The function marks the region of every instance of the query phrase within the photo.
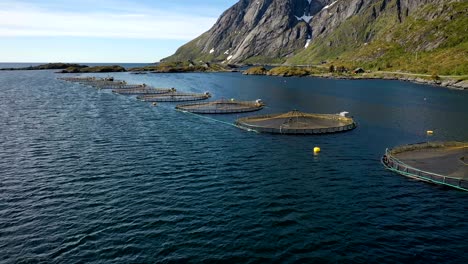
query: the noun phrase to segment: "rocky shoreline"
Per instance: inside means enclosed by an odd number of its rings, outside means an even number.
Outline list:
[[[319,67],[279,66],[267,69],[272,66],[266,66],[255,66],[243,71],[243,75],[261,75],[285,77],[312,77],[332,79],[362,80],[369,79],[396,80],[436,86],[452,89],[461,90],[468,90],[468,80],[467,76],[461,76],[454,78],[456,76],[433,76],[421,74],[404,73],[396,72],[373,72],[369,71],[365,72],[356,73],[356,70],[351,72],[348,69],[340,70],[333,69],[332,73],[328,68]],[[189,61],[188,62],[166,63],[138,68],[134,68],[126,69],[121,66],[115,65],[89,67],[85,65],[60,63],[53,63],[24,68],[6,68],[1,70],[30,70],[61,69],[60,73],[82,73],[117,72],[130,72],[135,74],[152,73],[173,73],[196,72],[234,72],[239,71],[238,65],[231,65],[227,66],[218,64],[203,63],[201,66]]]
[[[325,68],[311,67],[277,66],[269,70],[262,66],[255,66],[243,71],[243,75],[263,75],[285,77],[312,77],[332,79],[361,80],[381,79],[384,80],[396,80],[436,86],[452,89],[461,90],[468,90],[468,79],[463,79],[467,76],[461,76],[456,79],[443,76],[444,77],[426,75],[420,74],[422,75],[407,73],[400,73],[396,72],[392,73],[388,72],[375,72],[365,71],[359,68],[362,72],[358,73],[354,72],[350,72],[347,70],[341,71],[327,72]]]
[[[366,75],[358,76],[336,76],[324,74],[318,74],[316,75],[310,75],[310,76],[322,78],[333,79],[359,80],[374,80],[378,79],[385,80],[395,80],[415,83],[420,84],[431,85],[450,89],[459,90],[468,90],[468,80],[453,80],[455,79],[436,80],[426,79],[418,77],[408,77],[388,76],[364,76]]]

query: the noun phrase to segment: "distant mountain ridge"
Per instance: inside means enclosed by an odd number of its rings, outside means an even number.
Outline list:
[[[357,65],[372,68],[405,70],[419,72],[436,72],[444,74],[468,74],[468,1],[456,0],[241,0],[223,13],[211,29],[178,49],[175,54],[165,59],[169,61],[195,60],[230,63],[268,63],[315,64],[324,61],[353,66]]]

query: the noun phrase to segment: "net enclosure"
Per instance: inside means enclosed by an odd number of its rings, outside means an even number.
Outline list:
[[[468,191],[468,142],[427,142],[422,143],[407,145],[396,147],[390,150],[387,149],[385,154],[382,159],[382,162],[387,169],[408,177],[419,180],[452,187],[466,191]]]
[[[93,85],[91,86],[102,84],[118,84],[122,85],[127,83],[124,81],[116,80],[112,77],[105,78],[87,77],[65,77],[61,78],[58,78],[58,79],[67,81],[72,82],[76,82],[82,84]]]
[[[137,99],[147,102],[173,102],[190,101],[203,100],[207,99],[211,97],[210,93],[206,92],[207,93],[189,93],[173,92],[169,92],[171,93],[158,94],[142,95],[137,97]]]
[[[203,114],[221,114],[236,113],[249,112],[261,110],[264,106],[264,103],[259,99],[255,101],[239,101],[222,99],[216,101],[184,104],[176,106],[176,109],[189,112]]]
[[[144,84],[128,84],[127,82],[123,81],[98,81],[100,82],[95,82],[87,83],[87,85],[89,85],[99,89],[113,89],[111,90],[118,89],[130,89],[147,88],[149,87]]]
[[[141,87],[137,88],[120,88],[112,90],[112,92],[124,95],[142,95],[157,94],[161,94],[173,92],[177,91],[173,88],[162,88],[144,87]]]
[[[353,119],[340,114],[321,114],[305,113],[294,110],[293,111],[281,114],[274,114],[239,118],[235,123],[239,127],[248,130],[252,130],[263,133],[288,134],[300,134],[304,135],[309,134],[322,134],[342,132],[354,129],[356,125]]]
[[[63,80],[71,82],[83,82],[94,81],[98,80],[94,77],[78,77],[74,76],[76,77],[62,77],[57,79],[62,80]]]
[[[135,88],[146,87],[146,85],[145,84],[131,85],[127,84],[127,82],[120,80],[116,80],[112,77],[107,78],[85,77],[67,77],[63,78],[58,79],[67,81],[71,82],[75,82],[84,85],[95,87],[99,89],[115,89],[119,88],[123,89],[124,88],[128,89]]]

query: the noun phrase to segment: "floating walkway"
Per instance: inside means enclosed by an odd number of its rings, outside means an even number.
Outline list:
[[[239,113],[256,111],[260,110],[264,107],[264,103],[260,100],[254,101],[239,101],[222,99],[217,101],[196,103],[185,104],[176,106],[176,109],[183,111],[194,113],[205,114],[220,114]]]
[[[462,190],[468,191],[468,142],[429,142],[417,144],[406,145],[387,150],[381,161],[386,168],[392,171],[411,178],[423,181],[451,187]]]
[[[146,95],[138,96],[137,99],[147,102],[173,102],[190,101],[203,100],[207,99],[211,97],[210,93],[207,92],[203,94],[189,93],[170,92],[172,93],[157,94],[151,95]]]
[[[145,84],[129,84],[125,81],[119,80],[115,80],[113,77],[107,78],[85,77],[68,77],[64,78],[59,78],[59,79],[67,81],[74,82],[84,85],[91,86],[100,89],[138,89],[143,88],[141,89],[150,88]]]
[[[116,93],[124,95],[143,95],[158,94],[162,94],[174,92],[177,90],[174,88],[166,89],[162,88],[142,87],[138,88],[120,88],[112,90],[113,93]]]
[[[66,77],[62,78],[58,78],[58,79],[67,81],[72,82],[76,82],[82,84],[90,84],[97,83],[95,84],[102,83],[125,83],[125,81],[122,81],[116,80],[112,77],[106,78],[86,77]]]
[[[83,85],[87,85],[102,89],[128,88],[137,88],[143,86],[141,85],[128,85],[125,81],[117,80],[116,80],[112,77],[107,78],[85,77],[66,77],[62,78],[58,78],[58,79],[67,81],[71,82],[75,82]]]
[[[89,83],[86,85],[89,85],[98,89],[106,89],[110,90],[119,89],[132,89],[145,88],[149,88],[144,84],[128,84],[124,81],[115,82],[104,82],[106,81],[102,82]]]
[[[342,132],[354,129],[356,125],[353,119],[344,116],[331,114],[315,114],[303,113],[296,110],[287,113],[266,115],[241,118],[234,123],[239,127],[248,130],[253,130],[262,133],[289,134],[300,134],[304,135],[309,134],[322,134]]]
[[[265,133],[290,134],[300,135],[313,134],[322,134],[342,132],[354,129],[356,125],[353,119],[345,116],[346,112],[339,114],[315,114],[303,113],[295,110],[290,112],[281,114],[273,114],[241,118],[235,121],[233,125],[243,129]],[[59,78],[59,79],[79,83],[96,87],[99,89],[112,89],[114,93],[125,95],[137,95],[137,99],[146,102],[152,102],[154,106],[158,102],[176,102],[193,101],[209,99],[212,95],[208,92],[204,93],[189,93],[177,92],[174,88],[168,89],[155,88],[147,86],[146,84],[128,84],[124,81],[117,81],[112,78],[80,77]],[[239,101],[222,99],[216,101],[196,103],[192,103],[177,105],[176,109],[184,112],[198,114],[221,114],[240,113],[256,111],[263,109],[264,105],[260,99],[255,101]]]
[[[61,77],[57,79],[71,82],[83,82],[97,80],[95,77]]]

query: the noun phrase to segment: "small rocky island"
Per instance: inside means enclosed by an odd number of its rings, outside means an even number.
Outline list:
[[[126,70],[124,67],[117,65],[110,65],[106,66],[97,66],[91,67],[87,66],[83,67],[79,67],[73,66],[66,68],[59,72],[60,73],[96,73],[117,72],[126,72]]]
[[[48,64],[43,64],[35,66],[24,67],[20,68],[4,68],[0,69],[6,71],[13,71],[36,70],[62,70],[57,73],[88,73],[111,72],[124,72],[127,70],[123,67],[118,65],[100,66],[96,66],[90,67],[90,66],[72,63],[46,63]]]
[[[224,65],[216,63],[201,62],[197,63],[190,60],[185,61],[169,62],[160,62],[160,63],[143,67],[131,68],[127,71],[136,72],[141,72],[164,73],[173,73],[196,72],[227,72],[234,71],[236,67],[232,65]]]
[[[15,70],[51,70],[66,69],[71,67],[79,69],[89,67],[85,65],[84,65],[69,63],[46,63],[48,64],[36,65],[38,66],[33,66],[18,68],[1,68],[0,70],[14,71]]]

